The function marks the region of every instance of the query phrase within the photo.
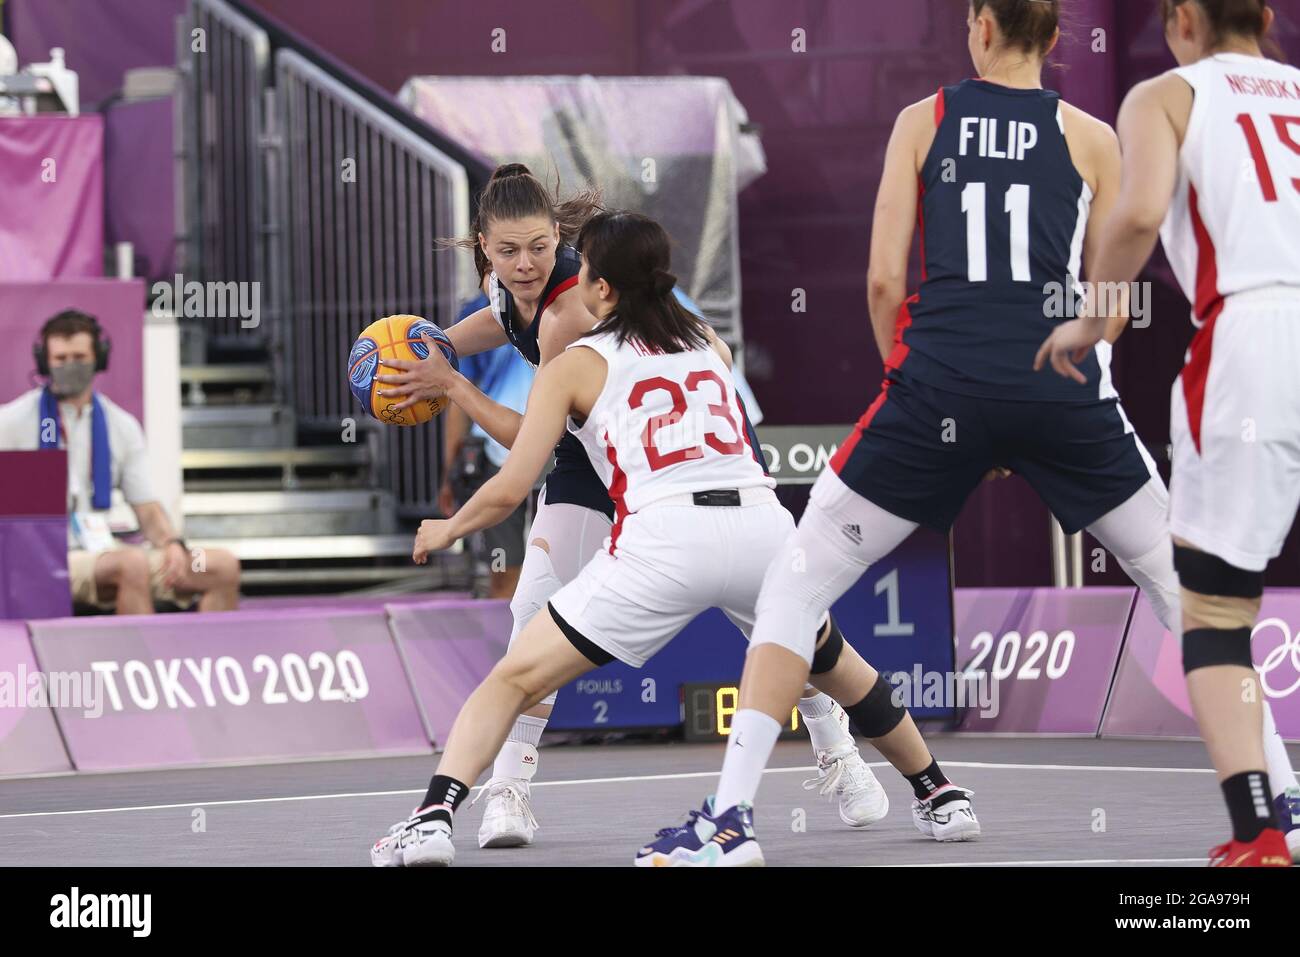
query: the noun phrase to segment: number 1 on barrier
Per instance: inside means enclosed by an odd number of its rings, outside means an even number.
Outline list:
[[[873,635],[877,637],[912,636],[915,631],[914,623],[904,623],[900,621],[900,609],[898,569],[894,568],[875,583],[874,593],[879,596],[883,591],[886,595],[887,613],[887,622],[873,626]]]

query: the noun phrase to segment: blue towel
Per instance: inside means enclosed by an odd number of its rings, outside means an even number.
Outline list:
[[[99,397],[92,393],[92,469],[93,491],[92,505],[96,509],[108,509],[111,505],[111,450],[106,415]],[[47,387],[42,392],[40,400],[40,420],[38,424],[40,449],[58,449],[59,433],[62,429],[57,399]],[[48,438],[48,433],[43,424],[51,420],[59,425],[52,438]]]

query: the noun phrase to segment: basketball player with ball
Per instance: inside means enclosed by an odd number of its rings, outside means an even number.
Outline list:
[[[571,244],[581,227],[599,209],[595,194],[585,192],[561,204],[523,164],[499,166],[481,195],[472,236],[453,243],[473,249],[480,277],[488,276],[490,305],[446,330],[446,343],[461,357],[510,343],[539,371],[592,329],[597,321],[585,306],[577,285],[581,259]],[[555,462],[541,493],[512,607],[512,643],[559,589],[573,580],[612,533],[616,507],[576,436],[564,433],[554,451]],[[826,696],[808,688],[798,704],[817,754],[820,775],[808,784],[838,801],[840,816],[849,826],[868,826],[886,815],[887,795],[857,750],[843,709]],[[531,844],[537,822],[530,803],[529,782],[538,767],[537,747],[556,695],[549,693],[516,718],[494,763],[492,776],[481,793],[488,797],[478,841],[482,847],[511,847]],[[390,416],[445,400],[454,402],[504,447],[512,448],[524,417],[490,399],[456,371],[445,349],[428,349],[420,360],[381,356],[381,363],[398,371],[374,377],[381,405],[392,401]],[[381,842],[372,856],[380,866],[400,863],[399,847]],[[824,626],[822,642],[831,640],[834,624]],[[751,448],[758,446],[745,422]]]

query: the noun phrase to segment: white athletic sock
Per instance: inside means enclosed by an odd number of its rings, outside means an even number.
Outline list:
[[[526,715],[518,716],[507,737],[507,741],[514,741],[531,745],[535,747],[539,744],[541,736],[548,723],[548,719]]]
[[[846,744],[853,745],[853,739],[844,722],[844,713],[828,695],[822,693],[813,698],[799,699],[798,709],[808,728],[814,752],[826,752],[843,751]]]
[[[810,686],[805,688],[805,692],[814,691],[813,697],[801,697],[798,702],[798,710],[802,716],[809,719],[823,717],[831,714],[835,706],[834,700],[824,693],[818,692]]]
[[[1264,724],[1263,729],[1263,741],[1271,792],[1274,797],[1298,787],[1296,774],[1292,767],[1283,741],[1276,727],[1269,703],[1266,699],[1263,703]]]
[[[762,775],[781,730],[781,725],[771,717],[755,709],[742,709],[733,716],[731,732],[728,738],[722,771],[714,802],[715,812],[721,812],[743,802],[753,803]]]
[[[525,715],[519,715],[493,765],[493,777],[528,780],[535,774],[537,766],[537,755],[536,748],[547,723],[547,719]]]

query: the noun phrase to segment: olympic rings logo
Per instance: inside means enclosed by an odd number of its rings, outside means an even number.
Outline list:
[[[1263,630],[1270,627],[1276,628],[1284,636],[1281,644],[1268,652],[1261,663],[1255,666],[1267,696],[1271,698],[1280,698],[1288,696],[1300,688],[1300,631],[1293,635],[1287,622],[1279,618],[1271,618],[1258,622],[1252,633],[1252,641]],[[1296,673],[1296,678],[1289,686],[1282,690],[1274,690],[1269,684],[1267,676],[1279,667],[1289,658],[1292,668]]]

